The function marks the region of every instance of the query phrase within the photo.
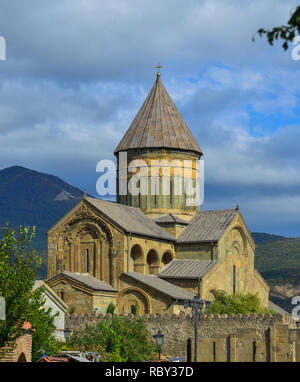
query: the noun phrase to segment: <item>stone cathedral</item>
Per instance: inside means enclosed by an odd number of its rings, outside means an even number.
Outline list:
[[[186,194],[178,195],[174,191],[176,176],[174,167],[169,174],[170,193],[166,196],[161,190],[166,175],[160,165],[162,161],[188,163],[189,168],[185,175],[192,182],[196,183],[198,163],[203,153],[165,88],[158,71],[155,83],[135,118],[114,152],[118,161],[125,153],[126,163],[117,168],[117,203],[89,197],[85,193],[83,199],[48,231],[48,278],[46,282],[63,300],[68,306],[70,311],[80,314],[95,312],[105,313],[110,301],[115,304],[117,313],[178,313],[182,308],[178,300],[193,298],[199,292],[202,299],[213,300],[215,290],[223,290],[229,293],[257,293],[263,305],[268,306],[269,287],[263,278],[254,268],[255,244],[238,207],[227,210],[201,210],[196,206],[187,206]],[[126,194],[120,190],[121,179],[126,185],[134,174],[126,169],[133,160],[141,160],[148,165],[157,163],[155,185],[159,188],[152,194],[150,182],[146,182],[149,192],[136,195]],[[145,172],[144,177],[150,177],[150,172]]]

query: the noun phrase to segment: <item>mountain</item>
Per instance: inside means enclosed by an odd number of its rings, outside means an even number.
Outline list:
[[[272,234],[265,233],[251,232],[252,236],[256,244],[256,245],[267,244],[271,243],[275,241],[283,240],[287,239],[286,237]]]
[[[0,226],[2,226],[7,222],[13,227],[17,227],[20,225],[36,226],[36,237],[33,242],[33,246],[36,250],[44,252],[47,247],[45,232],[70,209],[81,200],[83,193],[80,189],[73,187],[58,177],[42,173],[19,166],[13,166],[0,171]]]
[[[300,284],[300,237],[296,238],[286,238],[257,246],[255,258],[255,267],[261,272],[265,279],[267,279],[269,283],[274,284],[290,283],[295,284]]]
[[[296,238],[288,238],[282,237],[278,240],[276,240],[276,235],[258,234],[259,236],[256,240],[259,242],[263,242],[266,244],[258,244],[256,248],[255,259],[255,267],[263,276],[271,287],[270,294],[271,300],[284,309],[291,312],[293,306],[291,302],[292,297],[300,295],[300,237]]]
[[[7,223],[16,228],[20,225],[36,226],[36,236],[32,245],[42,256],[44,261],[41,267],[39,276],[42,278],[46,277],[47,252],[47,243],[45,232],[68,211],[81,200],[83,192],[79,189],[72,186],[55,176],[42,173],[19,166],[15,166],[0,170],[0,227]],[[257,246],[255,260],[255,266],[276,292],[279,296],[294,293],[294,288],[300,286],[300,238],[292,238],[264,233],[253,232],[252,236]]]

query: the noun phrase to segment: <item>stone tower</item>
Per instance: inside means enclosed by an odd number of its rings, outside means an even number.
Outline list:
[[[191,205],[188,201],[196,188],[198,177],[199,179],[198,165],[202,152],[200,148],[169,95],[162,82],[160,73],[158,71],[156,80],[151,90],[135,118],[114,152],[118,160],[117,181],[117,203],[137,207],[152,218],[156,218],[169,213],[179,216],[185,220],[189,220],[199,209],[199,205]],[[130,185],[135,188],[135,191],[127,192]],[[139,179],[135,175],[139,173]]]

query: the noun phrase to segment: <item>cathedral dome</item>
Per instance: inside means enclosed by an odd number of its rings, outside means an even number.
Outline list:
[[[157,78],[151,90],[135,118],[127,131],[115,150],[113,154],[117,155],[121,151],[127,151],[131,149],[148,149],[152,148],[161,149],[171,149],[176,150],[191,151],[201,156],[202,152],[187,125],[183,119],[163,84],[161,78],[160,73],[158,73]]]

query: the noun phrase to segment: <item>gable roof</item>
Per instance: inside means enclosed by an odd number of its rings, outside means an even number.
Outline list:
[[[66,312],[68,308],[67,304],[55,293],[55,291],[48,286],[45,281],[41,280],[36,280],[32,289],[32,291],[34,291],[42,287],[46,289],[45,290],[44,292],[47,296],[49,298],[53,301],[60,307],[62,311]]]
[[[214,259],[214,261],[206,259],[199,259],[195,260],[185,259],[174,259],[166,265],[158,275],[158,277],[162,278],[191,279],[196,279],[198,280],[203,278],[217,263]]]
[[[188,225],[189,223],[188,221],[184,220],[177,216],[172,214],[173,213],[169,213],[169,214],[161,216],[162,217],[154,218],[153,221],[158,224],[161,223],[171,223],[175,224]]]
[[[144,275],[139,273],[133,272],[125,272],[123,274],[129,277],[162,293],[175,299],[191,299],[195,296],[186,290],[175,285],[162,279],[155,275]]]
[[[137,208],[106,201],[89,197],[84,198],[97,209],[122,228],[127,232],[146,236],[158,238],[175,242],[176,238],[170,233],[153,222],[153,220],[146,216],[141,210]]]
[[[59,274],[54,276],[46,281],[47,284],[50,284],[57,279],[61,278],[59,277],[64,277],[72,280],[95,291],[117,292],[117,290],[115,289],[110,285],[103,281],[101,281],[95,278],[89,274],[87,273],[80,273],[67,271],[63,271],[63,272]]]
[[[182,233],[178,236],[177,241],[178,243],[195,242],[215,242],[219,240],[222,235],[228,227],[239,212],[239,209],[231,209],[229,210],[218,210],[198,211],[196,215],[192,218],[189,224]]]
[[[187,125],[183,119],[164,86],[159,73],[155,82],[150,92],[132,123],[115,150],[115,154],[121,151],[126,151],[130,149],[153,148],[166,148],[189,151],[193,151],[201,155],[203,154]]]

